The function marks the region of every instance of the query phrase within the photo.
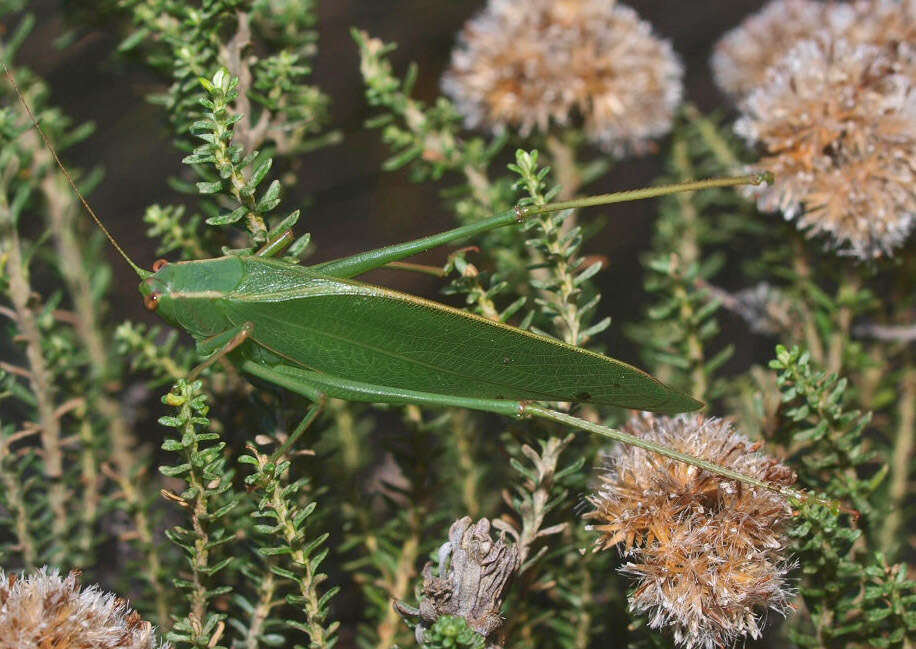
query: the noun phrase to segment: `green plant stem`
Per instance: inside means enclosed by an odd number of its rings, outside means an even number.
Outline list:
[[[582,577],[581,590],[577,595],[579,599],[575,625],[576,630],[573,646],[577,649],[588,649],[590,645],[590,637],[594,620],[591,609],[594,604],[593,587],[593,575],[586,561],[580,557],[577,563]]]
[[[829,338],[827,351],[826,368],[828,372],[839,373],[843,370],[843,353],[849,343],[854,310],[845,304],[839,308],[835,318],[836,326]],[[854,297],[861,284],[860,279],[848,271],[844,275],[840,286],[837,292],[837,302]]]
[[[689,299],[688,292],[683,283],[679,283],[675,291],[675,296],[680,303],[680,321],[686,328],[687,359],[691,366],[691,393],[701,399],[705,399],[708,388],[708,381],[706,376],[704,346],[692,322],[694,314],[694,308]],[[683,228],[683,232],[677,244],[681,263],[687,268],[699,262],[700,252],[697,237],[697,225],[698,215],[693,200],[693,192],[676,193]],[[681,178],[689,178],[693,176],[693,170],[686,141],[682,138],[677,138],[674,143],[673,160]]]
[[[549,503],[560,456],[573,439],[572,434],[562,438],[551,436],[546,442],[542,442],[543,446],[540,454],[526,445],[522,447],[522,452],[532,460],[538,477],[537,482],[531,485],[530,499],[519,513],[521,517],[521,528],[517,539],[519,575],[526,575],[532,564],[528,562],[537,539],[563,531],[566,527],[566,523],[547,529],[542,529],[544,520],[549,510]]]
[[[111,363],[100,327],[90,279],[87,274],[81,247],[76,236],[74,219],[77,208],[68,185],[62,185],[59,176],[49,174],[40,185],[48,207],[49,218],[61,269],[77,315],[75,330],[86,348],[94,381],[99,384],[99,389],[91,398],[92,404],[107,422],[107,430],[111,445],[111,458],[115,468],[114,476],[134,524],[148,570],[143,572],[154,593],[156,613],[160,626],[168,624],[167,588],[161,577],[161,559],[146,510],[146,504],[136,481],[143,463],[134,452],[136,441],[119,404],[104,392],[104,384],[111,374]],[[47,151],[35,141],[35,151]]]
[[[323,625],[323,619],[318,588],[320,581],[314,573],[311,559],[306,555],[299,542],[299,535],[285,492],[285,485],[279,480],[272,480],[271,505],[276,514],[277,522],[281,529],[287,544],[291,549],[289,556],[292,562],[304,572],[297,581],[306,616],[306,625],[311,647],[325,647],[329,639],[329,632]]]
[[[550,155],[551,165],[557,181],[560,186],[560,190],[557,196],[559,200],[570,200],[575,196],[582,184],[582,178],[576,160],[576,149],[563,139],[550,134],[546,139],[545,143]]]
[[[97,540],[96,535],[96,525],[101,497],[100,488],[102,483],[99,468],[100,463],[96,451],[95,432],[90,421],[84,417],[80,423],[80,481],[84,488],[81,497],[80,517],[82,525],[78,537],[77,545],[85,563],[80,567],[88,567],[92,559],[92,552]]]
[[[271,610],[279,602],[274,599],[277,586],[277,580],[271,568],[276,562],[272,560],[268,560],[267,567],[260,576],[260,580],[257,586],[258,600],[252,611],[245,635],[244,643],[245,649],[258,649],[260,645],[260,640],[265,622],[269,617]]]
[[[383,586],[392,601],[401,601],[409,595],[411,583],[416,574],[416,563],[418,559],[421,545],[422,525],[422,513],[414,506],[409,514],[410,521],[409,534],[404,541],[396,564],[393,568],[393,573],[385,576]],[[385,615],[376,627],[377,641],[374,649],[390,649],[395,646],[395,640],[401,624],[400,614],[390,605],[386,611]],[[376,551],[373,545],[374,538],[370,536],[367,540],[370,552]]]
[[[10,465],[17,462],[12,453],[12,445],[19,440],[32,434],[32,431],[20,431],[0,440],[0,481],[3,487],[5,504],[11,509],[15,519],[16,538],[18,543],[17,549],[21,553],[25,569],[35,569],[38,556],[37,543],[30,528],[30,518],[20,474],[10,470]],[[2,556],[5,561],[9,560],[9,556]]]
[[[53,380],[42,353],[40,333],[36,319],[29,305],[31,290],[27,277],[28,272],[22,253],[20,239],[4,192],[0,192],[0,233],[7,241],[7,268],[10,298],[16,312],[17,322],[26,347],[26,356],[30,366],[29,379],[38,414],[45,473],[50,483],[48,487],[48,498],[52,516],[51,528],[54,539],[54,547],[48,559],[53,563],[61,564],[66,552],[69,536],[67,509],[69,494],[66,484],[63,480],[63,457],[60,424],[56,415],[52,392]]]
[[[911,364],[904,368],[900,382],[900,390],[898,398],[898,422],[891,459],[888,495],[889,499],[888,512],[880,533],[881,546],[889,556],[893,556],[894,550],[900,545],[898,535],[904,516],[905,505],[910,479],[910,469],[914,447],[914,435],[916,435],[916,366]]]
[[[450,409],[450,415],[451,427],[458,456],[458,466],[460,474],[462,503],[465,514],[476,520],[480,515],[481,504],[478,491],[481,471],[474,457],[473,453],[476,437],[469,412],[462,409]]]
[[[813,361],[819,365],[824,365],[825,351],[817,327],[814,315],[809,307],[808,302],[804,297],[807,293],[806,284],[811,281],[811,271],[804,243],[798,234],[792,234],[792,262],[797,281],[797,287],[803,299],[796,300],[798,308],[802,314],[805,343]]]
[[[472,195],[477,203],[491,212],[494,208],[490,194],[491,184],[489,178],[487,177],[485,169],[473,166],[469,164],[465,164],[462,168],[463,172],[471,190]]]

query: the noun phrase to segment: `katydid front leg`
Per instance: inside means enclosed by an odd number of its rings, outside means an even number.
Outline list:
[[[190,372],[187,380],[192,381],[203,371],[235,349],[249,338],[255,329],[252,322],[246,322],[222,333],[198,342],[197,349],[200,356],[207,358]]]

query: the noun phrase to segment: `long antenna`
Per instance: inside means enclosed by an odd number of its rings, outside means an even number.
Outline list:
[[[54,147],[40,125],[33,111],[20,90],[13,76],[5,63],[0,63],[8,80],[37,131],[70,185],[91,217],[117,251],[141,278],[149,277],[150,273],[136,265],[120,246],[95,213],[77,186],[69,172],[60,159]]]

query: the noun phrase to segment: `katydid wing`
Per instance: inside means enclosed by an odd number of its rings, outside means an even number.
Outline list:
[[[243,357],[268,364],[288,364],[351,380],[414,391],[489,399],[557,401],[581,401],[661,412],[679,412],[699,408],[703,404],[668,387],[638,369],[614,359],[413,296],[354,281],[328,277],[301,266],[255,256],[231,256],[217,259],[166,264],[140,284],[144,296],[154,295],[156,312],[200,341],[250,322],[251,330],[244,345],[261,347],[259,353],[239,349]]]

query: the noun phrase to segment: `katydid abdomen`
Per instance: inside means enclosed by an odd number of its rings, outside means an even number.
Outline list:
[[[159,313],[201,340],[249,323],[252,327],[244,346],[258,346],[280,357],[287,364],[345,379],[421,392],[490,399],[587,402],[663,412],[680,412],[701,407],[701,403],[668,387],[642,371],[620,361],[419,298],[367,284],[325,276],[303,267],[276,260],[247,256],[168,264],[143,284],[158,295]]]

